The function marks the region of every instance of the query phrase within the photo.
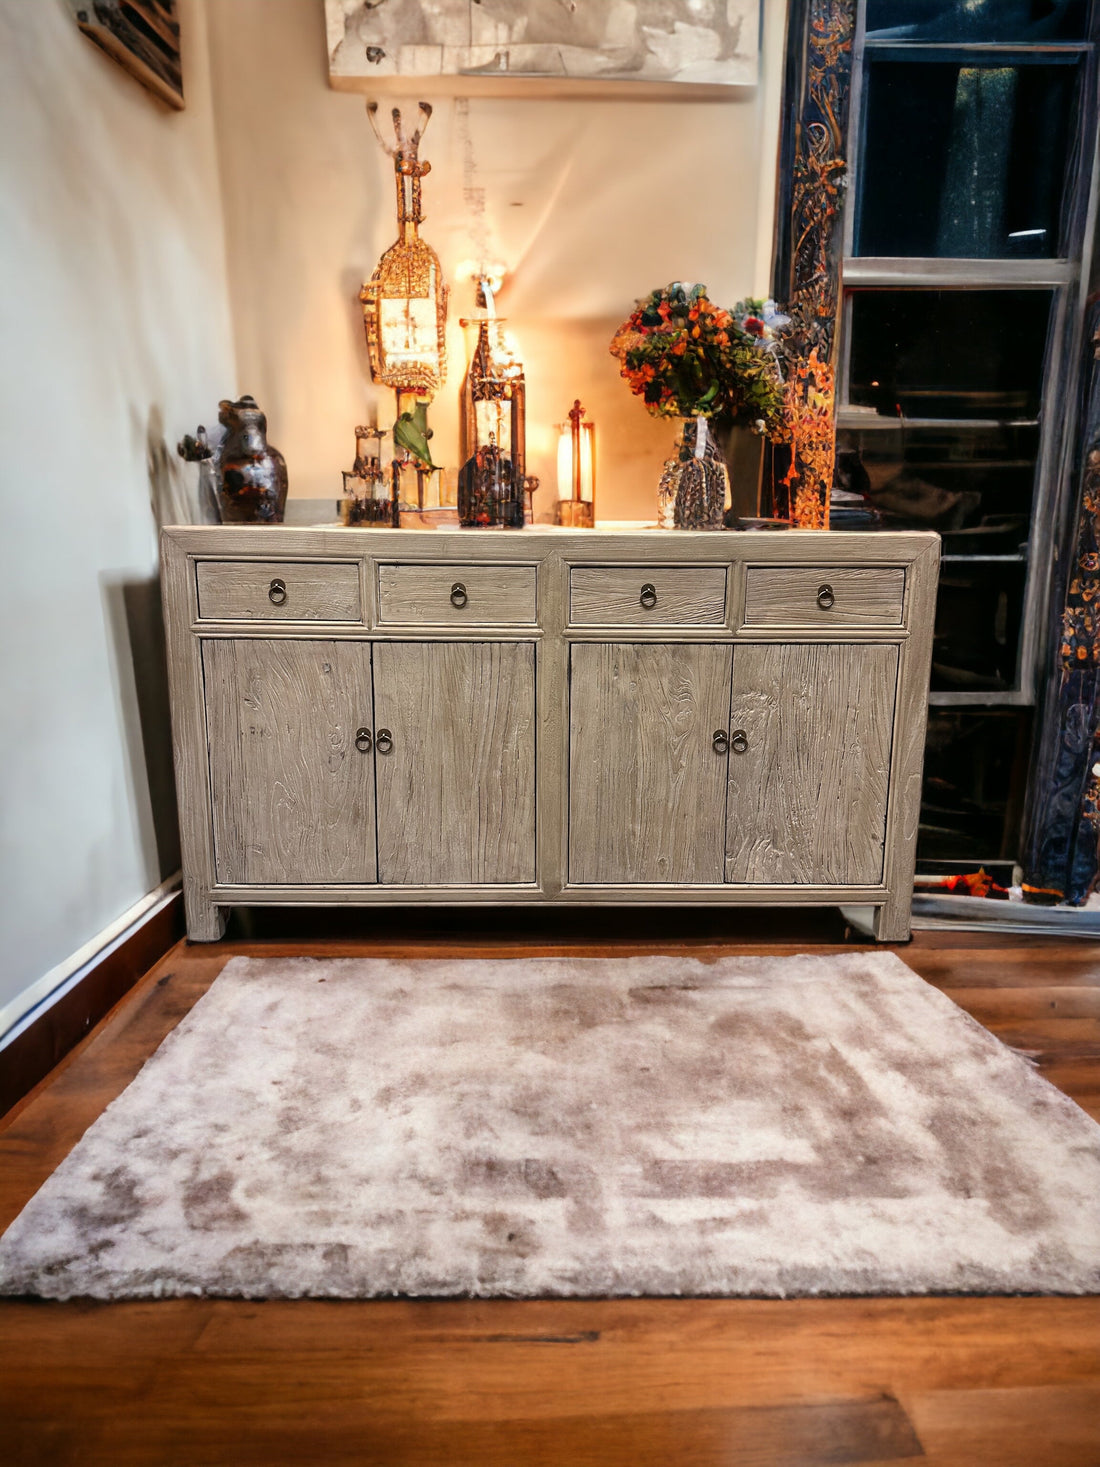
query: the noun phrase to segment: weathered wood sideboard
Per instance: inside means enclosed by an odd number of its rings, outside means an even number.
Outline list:
[[[878,939],[908,938],[939,545],[933,534],[454,531],[202,527],[163,531],[163,579],[188,932],[194,940],[217,940],[232,904],[506,903],[859,904],[875,906]]]

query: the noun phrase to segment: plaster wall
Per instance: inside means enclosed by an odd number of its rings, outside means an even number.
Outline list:
[[[251,390],[268,410],[273,441],[285,451],[299,508],[332,506],[359,421],[393,422],[392,396],[371,386],[356,292],[395,233],[392,167],[371,135],[361,97],[328,88],[322,0],[180,0],[187,110],[173,113],[80,35],[64,0],[0,0],[0,502],[0,615],[6,628],[0,708],[0,1039],[48,997],[54,974],[178,866],[156,564],[158,524],[199,519],[194,470],[178,462],[173,445],[199,422],[214,423],[218,398]],[[718,301],[767,292],[785,2],[764,0],[761,82],[723,102],[439,98],[427,139],[426,236],[438,250],[452,286],[451,378],[433,407],[436,457],[454,467],[457,456],[457,400],[466,354],[458,318],[472,306],[471,273],[498,264],[509,276],[500,300],[525,358],[529,386],[529,468],[544,481],[538,508],[547,517],[553,500],[554,427],[579,395],[598,425],[601,516],[649,518],[672,425],[651,421],[620,380],[606,343],[636,297],[674,277],[705,281]]]
[[[80,34],[63,0],[0,0],[0,498],[0,620],[5,628],[0,706],[0,1035],[40,997],[47,975],[178,867],[156,575],[158,522],[193,518],[189,480],[173,454],[177,439],[206,415],[236,376],[202,3],[181,0],[187,111],[171,112]]]
[[[760,83],[718,102],[424,96],[436,107],[420,151],[433,168],[425,183],[425,237],[437,251],[452,289],[448,383],[431,408],[436,462],[457,465],[458,399],[467,351],[458,319],[473,308],[472,271],[486,263],[503,265],[508,279],[497,303],[520,347],[528,380],[528,468],[543,481],[535,510],[548,517],[552,506],[557,425],[578,395],[597,425],[602,518],[653,517],[657,477],[674,435],[670,423],[652,420],[622,382],[606,344],[636,298],[674,278],[705,282],[721,304],[768,291],[786,3],[764,0]],[[356,292],[396,234],[392,164],[373,138],[360,96],[328,88],[323,0],[217,0],[210,8],[210,37],[233,312],[240,374],[237,390],[253,393],[268,412],[271,440],[287,455],[292,498],[335,499],[354,452],[353,427],[362,421],[393,425],[393,395],[372,387]],[[411,118],[416,103],[406,95],[397,102]],[[383,119],[394,99],[378,92]]]

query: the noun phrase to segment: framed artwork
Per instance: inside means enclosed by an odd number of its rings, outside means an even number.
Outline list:
[[[178,110],[184,109],[184,100],[176,0],[68,0],[78,25],[84,34],[163,101]]]
[[[331,84],[338,89],[365,90],[387,78],[424,85],[428,80],[452,92],[522,92],[524,81],[581,93],[596,87],[605,93],[631,83],[653,89],[704,89],[708,92],[756,85],[759,43],[759,0],[534,0],[518,6],[514,0],[325,0]]]

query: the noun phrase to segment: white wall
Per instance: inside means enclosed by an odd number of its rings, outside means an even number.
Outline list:
[[[785,2],[766,0],[761,84],[723,103],[426,98],[436,109],[420,151],[433,167],[425,183],[425,238],[436,248],[452,286],[449,381],[431,409],[436,460],[454,466],[457,458],[457,399],[466,363],[459,319],[473,307],[471,287],[459,280],[463,264],[495,256],[512,272],[499,304],[521,346],[528,377],[529,467],[548,486],[540,507],[547,512],[554,469],[552,430],[579,394],[598,426],[603,517],[652,516],[659,468],[671,445],[672,427],[651,419],[621,381],[607,341],[638,297],[673,278],[704,281],[721,303],[768,290]],[[323,0],[216,0],[210,10],[213,77],[241,387],[267,408],[271,438],[288,458],[292,496],[335,498],[354,451],[353,427],[362,420],[393,424],[393,396],[371,386],[356,292],[396,233],[392,166],[371,134],[361,97],[328,88]]]
[[[191,519],[194,475],[175,460],[174,443],[200,420],[212,425],[219,397],[251,390],[268,410],[272,440],[288,455],[292,496],[334,501],[359,421],[392,422],[392,396],[371,387],[356,292],[395,235],[392,169],[370,132],[361,98],[328,89],[322,0],[181,0],[187,111],[171,113],[79,34],[63,0],[0,0],[0,616],[5,629],[0,730],[0,1032],[40,994],[45,976],[158,884],[176,863],[156,581],[156,523]],[[636,297],[674,277],[705,281],[718,301],[766,291],[769,270],[785,0],[765,0],[761,84],[726,103],[440,99],[422,151],[431,162],[424,231],[453,279],[453,322],[473,304],[469,286],[456,280],[463,263],[499,256],[512,275],[500,302],[524,351],[529,381],[529,467],[543,478],[542,512],[550,509],[554,425],[579,394],[598,424],[603,517],[649,516],[672,429],[649,418],[621,381],[606,342]],[[464,345],[453,324],[451,380],[432,409],[438,454],[454,465]]]
[[[3,684],[0,717],[0,1030],[24,1008],[44,975],[157,885],[179,860],[166,803],[169,774],[157,625],[155,497],[165,520],[188,516],[173,446],[236,381],[202,0],[182,0],[187,111],[169,111],[80,34],[63,0],[0,0],[0,596]]]

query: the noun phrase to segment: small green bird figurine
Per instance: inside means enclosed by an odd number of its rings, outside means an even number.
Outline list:
[[[428,470],[434,470],[439,467],[432,462],[428,440],[434,435],[427,423],[427,401],[417,400],[414,411],[401,413],[394,426],[393,435],[395,447],[408,452],[418,465]]]

